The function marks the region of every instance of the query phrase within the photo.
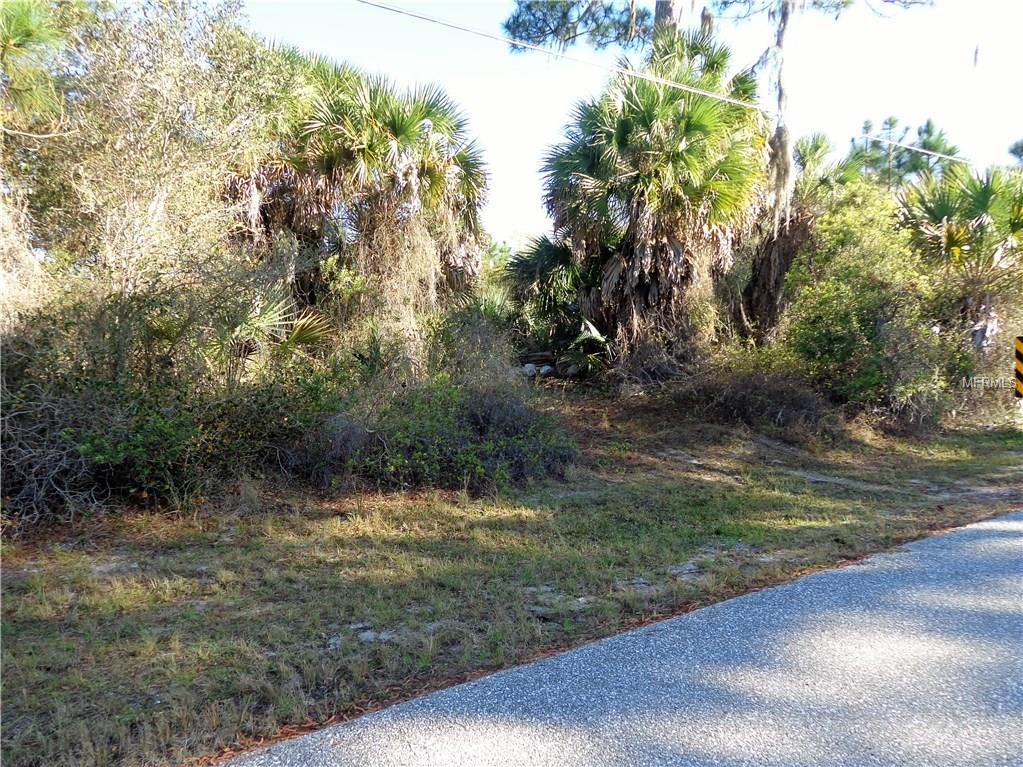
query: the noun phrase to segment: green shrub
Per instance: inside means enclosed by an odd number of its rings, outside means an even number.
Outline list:
[[[953,341],[935,330],[927,310],[935,291],[927,271],[910,246],[908,235],[897,227],[894,201],[882,190],[863,184],[851,186],[831,209],[820,217],[813,243],[801,253],[788,281],[794,298],[782,325],[782,346],[808,378],[833,399],[860,409],[871,409],[899,423],[921,426],[934,424],[951,402],[943,393],[969,362]]]
[[[574,454],[574,447],[553,422],[530,407],[517,391],[504,388],[470,388],[453,386],[448,378],[441,376],[435,380],[413,389],[384,408],[366,445],[357,452],[353,460],[353,469],[358,474],[387,486],[408,487],[425,485],[455,488],[465,487],[474,492],[551,474],[560,475]]]
[[[186,467],[196,459],[191,454],[197,445],[200,430],[193,413],[173,407],[153,409],[155,403],[138,400],[139,412],[117,414],[123,416],[113,421],[95,420],[86,427],[68,429],[66,436],[92,468],[94,481],[108,491],[119,494],[159,498],[187,494],[186,483],[190,484]]]
[[[326,412],[337,412],[350,387],[343,370],[306,360],[277,370],[272,378],[256,379],[229,389],[200,389],[169,376],[162,387],[136,379],[127,384],[105,381],[79,373],[44,381],[22,377],[16,390],[5,389],[3,419],[5,520],[21,524],[66,519],[97,509],[109,498],[179,505],[241,474],[284,468],[283,456],[289,444],[312,427]]]

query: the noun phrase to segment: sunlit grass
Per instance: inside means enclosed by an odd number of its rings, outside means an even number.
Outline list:
[[[1010,507],[1009,496],[974,497],[953,481],[1003,488],[1019,487],[1022,441],[1019,433],[952,434],[924,443],[882,437],[810,452],[708,424],[650,422],[606,412],[592,421],[582,457],[565,482],[535,485],[498,498],[471,499],[460,493],[382,494],[363,490],[327,497],[266,486],[260,507],[183,517],[125,513],[37,544],[7,543],[3,572],[4,757],[7,764],[143,764],[182,760],[250,738],[269,737],[282,725],[329,719],[470,671],[512,664],[543,650],[608,634],[647,619],[704,604],[817,567],[835,563]],[[856,481],[850,484],[808,481],[799,471]]]

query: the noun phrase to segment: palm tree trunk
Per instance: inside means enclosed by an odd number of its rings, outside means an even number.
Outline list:
[[[810,237],[811,223],[808,218],[797,213],[791,217],[777,233],[766,235],[756,248],[753,259],[751,279],[743,291],[742,300],[743,317],[755,341],[760,345],[768,339],[779,321],[785,303],[784,296],[785,278],[797,254]]]
[[[655,29],[663,25],[674,30],[679,30],[682,25],[682,17],[684,10],[683,4],[685,0],[657,0],[655,7]]]
[[[791,14],[796,10],[796,0],[780,0],[775,11],[778,23],[774,48],[777,113],[776,128],[768,143],[769,151],[768,185],[769,205],[773,221],[773,231],[757,249],[754,255],[752,277],[743,294],[743,307],[757,343],[763,342],[777,323],[782,307],[782,292],[786,274],[802,242],[808,236],[808,232],[802,231],[804,222],[796,221],[791,213],[791,201],[795,180],[792,144],[785,120],[787,100],[784,78],[784,49]]]

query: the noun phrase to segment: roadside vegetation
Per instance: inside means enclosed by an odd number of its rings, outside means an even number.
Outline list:
[[[794,140],[756,111],[758,74],[739,70],[714,34],[610,2],[593,40],[635,49],[633,67],[653,79],[615,75],[595,98],[582,102],[542,163],[553,230],[517,252],[493,242],[479,222],[489,180],[468,119],[439,86],[398,89],[383,76],[259,40],[232,7],[174,0],[115,5],[77,0],[8,0],[0,6],[0,327],[2,346],[4,760],[14,765],[137,765],[187,761],[357,713],[389,700],[824,567],[1020,504],[1023,436],[1010,391],[962,388],[963,379],[1009,377],[1013,336],[1023,334],[1023,172],[1018,165],[981,169],[877,142],[869,125],[844,153],[817,135]],[[954,156],[951,142],[930,120],[918,129],[915,146]],[[518,3],[519,25],[555,5]],[[908,140],[893,117],[882,128],[896,141]]]
[[[667,421],[668,403],[551,394],[548,401],[586,447],[564,481],[546,481],[495,497],[476,498],[460,491],[379,492],[373,488],[317,493],[249,480],[226,486],[227,497],[216,509],[181,516],[134,511],[104,516],[34,542],[7,543],[4,558],[4,756],[12,764],[165,764],[257,743],[491,670],[864,555],[945,528],[1018,507],[1023,498],[1023,437],[1014,429],[949,434],[927,443],[864,432],[828,449],[807,449],[747,430],[680,418]]]
[[[116,10],[82,7],[70,26],[44,3],[20,1],[3,6],[9,92],[21,81],[17,65],[48,66],[49,81],[35,71],[41,109],[11,101],[5,116],[5,249],[12,292],[29,293],[5,316],[4,385],[5,522],[10,531],[85,516],[124,501],[180,509],[244,474],[272,470],[325,483],[355,475],[400,487],[423,483],[479,489],[561,470],[572,448],[527,405],[526,386],[513,375],[511,345],[479,313],[459,308],[476,282],[484,240],[477,216],[486,191],[486,172],[462,114],[438,87],[400,91],[379,76],[256,41],[225,11],[167,1]]]

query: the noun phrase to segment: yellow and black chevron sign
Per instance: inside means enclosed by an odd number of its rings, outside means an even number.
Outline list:
[[[1023,398],[1023,336],[1017,336],[1015,339],[1015,396],[1018,398]]]

